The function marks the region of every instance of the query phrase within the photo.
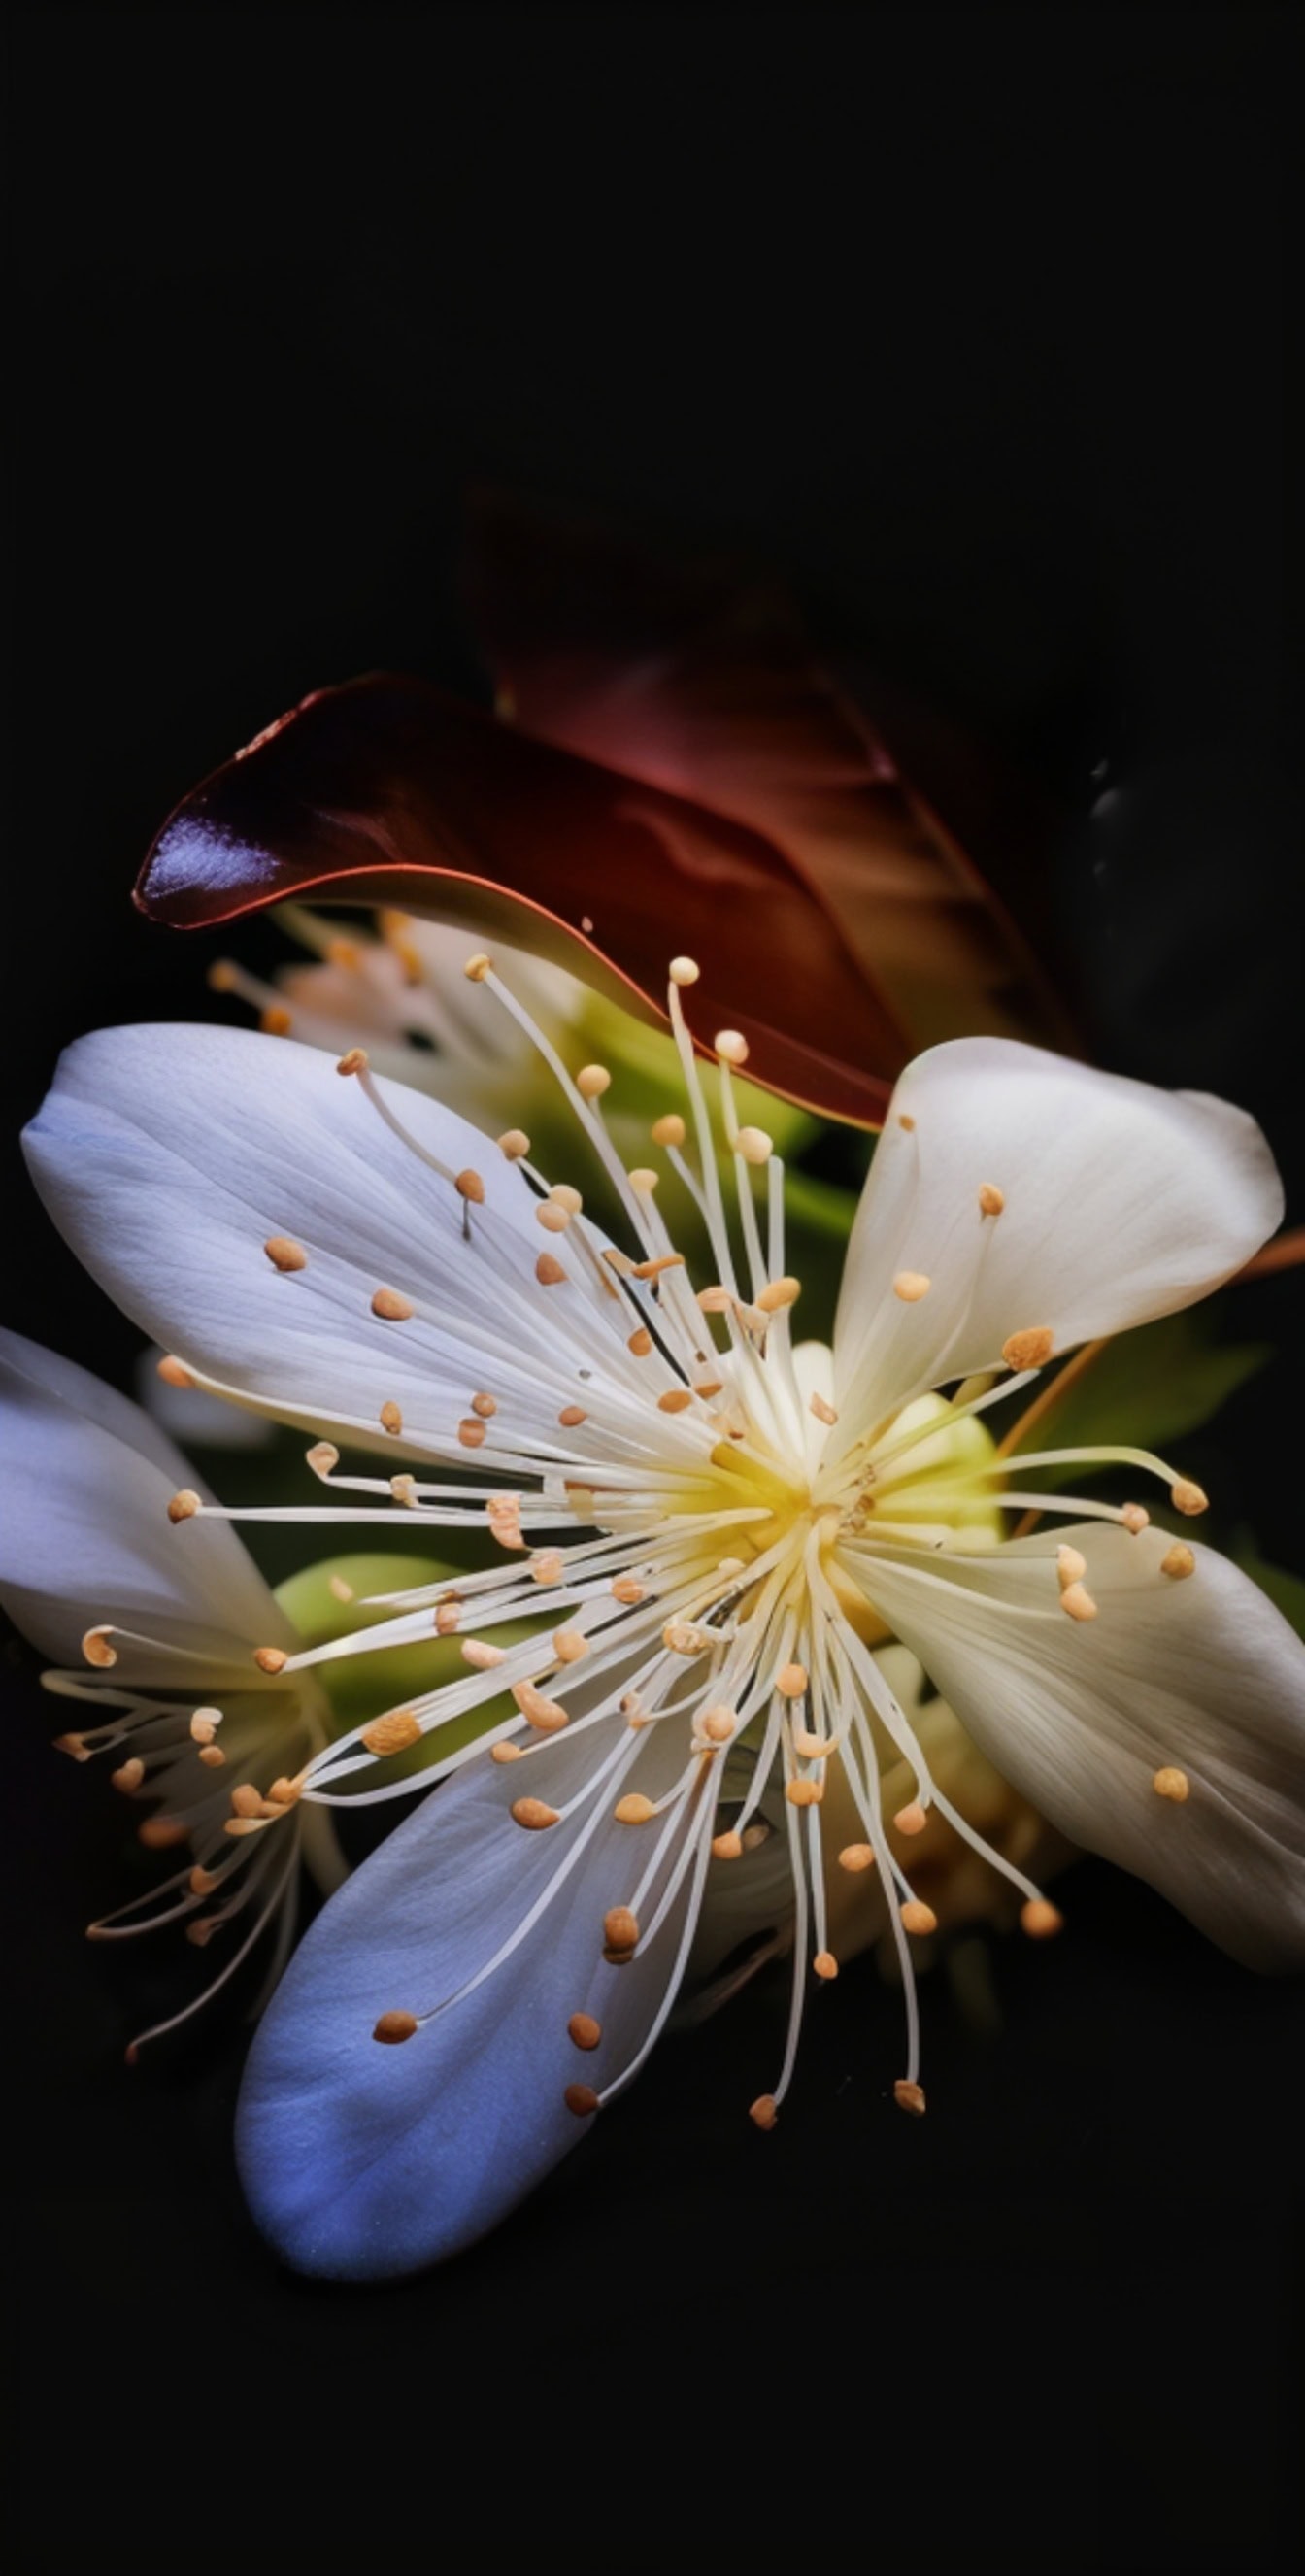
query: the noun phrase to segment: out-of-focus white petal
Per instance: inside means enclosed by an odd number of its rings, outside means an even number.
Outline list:
[[[1003,1347],[1016,1334],[1050,1333],[1046,1356],[1188,1305],[1234,1273],[1281,1222],[1282,1191],[1268,1145],[1247,1113],[1206,1095],[1165,1092],[1012,1042],[981,1038],[940,1044],[909,1065],[897,1086],[853,1228],[837,1319],[835,1373],[845,1437],[913,1391],[1001,1364]],[[984,1213],[980,1190],[1001,1196],[1000,1212]]]
[[[1299,1966],[1305,1959],[1305,1647],[1258,1587],[1214,1551],[1192,1545],[1193,1570],[1184,1578],[1161,1570],[1175,1543],[1154,1528],[1134,1534],[1097,1522],[1057,1528],[1054,1541],[1035,1536],[979,1558],[911,1559],[847,1554],[855,1578],[918,1656],[971,1735],[1008,1780],[1070,1838],[1146,1878],[1233,1955],[1259,1968]],[[1055,1549],[1068,1544],[1086,1560],[1084,1583],[1097,1615],[1075,1620],[1059,1607]],[[1175,1799],[1156,1792],[1155,1776],[1182,1773],[1188,1795]]]
[[[244,2185],[259,2226],[297,2269],[338,2278],[381,2278],[413,2270],[467,2246],[504,2216],[582,2136],[586,2122],[563,2098],[571,2084],[601,2090],[624,2071],[653,2025],[679,1967],[695,1872],[689,1867],[661,1929],[621,1967],[603,1959],[605,1913],[628,1902],[657,1828],[613,1821],[614,1791],[546,1830],[522,1830],[508,1812],[523,1790],[561,1809],[625,1729],[618,1719],[609,1727],[552,1742],[522,1764],[475,1763],[438,1792],[347,1881],[313,1926],[287,1972],[251,2051],[238,2118],[237,2147]],[[571,1850],[579,1857],[546,1910],[495,1972],[398,2046],[378,2044],[372,2030],[385,2012],[427,2013],[481,1972],[527,1918]],[[627,1779],[655,1798],[683,1761],[679,1729],[649,1728]],[[574,2015],[589,2015],[602,2031],[597,2046],[578,2047],[567,2028]]]
[[[188,1487],[207,1499],[191,1468],[159,1427],[137,1407],[78,1367],[7,1331],[0,1336],[0,1595],[14,1620],[43,1652],[66,1664],[81,1663],[80,1638],[93,1621],[141,1628],[163,1643],[232,1663],[241,1645],[293,1644],[295,1637],[233,1529],[221,1521],[169,1522],[167,1504],[179,1488]],[[241,1670],[246,1688],[258,1678]]]

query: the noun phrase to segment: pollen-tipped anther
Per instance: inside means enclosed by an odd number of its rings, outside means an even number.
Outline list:
[[[999,1186],[991,1183],[985,1183],[980,1186],[978,1193],[978,1202],[981,1212],[986,1216],[997,1216],[1003,1211],[1005,1204],[1004,1193]]]
[[[171,1497],[167,1506],[167,1514],[170,1522],[178,1524],[196,1515],[202,1509],[199,1495],[191,1489],[181,1489]]]
[[[266,1646],[255,1650],[253,1659],[257,1667],[267,1675],[278,1675],[283,1671],[289,1659],[285,1650],[274,1646]]]
[[[928,1274],[907,1270],[903,1270],[895,1275],[893,1282],[893,1292],[900,1301],[908,1304],[918,1302],[928,1294],[932,1283]]]
[[[764,2094],[755,2099],[749,2109],[749,2117],[757,2128],[767,2132],[775,2128],[778,2117],[778,2107],[774,2095]]]
[[[343,1077],[365,1074],[369,1067],[369,1060],[366,1050],[356,1046],[346,1051],[337,1062],[336,1070]]]
[[[287,1236],[274,1236],[265,1240],[263,1248],[266,1256],[278,1272],[290,1274],[303,1270],[307,1266],[308,1256],[302,1245]]]
[[[1177,1804],[1185,1803],[1190,1794],[1190,1782],[1187,1773],[1177,1766],[1166,1765],[1155,1771],[1151,1784],[1155,1793],[1166,1801]]]
[[[510,1811],[513,1821],[519,1826],[531,1832],[548,1829],[559,1821],[559,1811],[539,1798],[526,1796],[513,1801]]]
[[[383,1715],[372,1721],[362,1729],[360,1739],[365,1748],[378,1756],[397,1753],[420,1741],[422,1733],[420,1722],[411,1710],[400,1710]]]
[[[919,1899],[908,1899],[900,1905],[900,1918],[906,1932],[922,1936],[933,1933],[937,1928],[937,1917],[931,1906]]]
[[[632,1953],[638,1943],[639,1929],[637,1918],[629,1906],[619,1905],[608,1910],[603,1919],[603,1934],[605,1950],[623,1954]]]
[[[99,1669],[109,1669],[118,1661],[116,1649],[110,1644],[106,1630],[101,1627],[88,1629],[81,1639],[81,1651],[86,1662]]]
[[[714,1050],[725,1064],[739,1069],[747,1062],[750,1051],[748,1041],[741,1031],[733,1029],[717,1031],[713,1040]]]
[[[463,969],[466,979],[476,982],[483,982],[492,970],[492,960],[489,954],[484,952],[477,952],[466,959]]]
[[[1209,1507],[1208,1497],[1200,1485],[1191,1480],[1179,1478],[1172,1487],[1170,1497],[1174,1509],[1185,1516],[1193,1517],[1204,1513]]]
[[[1021,1372],[1044,1365],[1051,1358],[1054,1347],[1054,1333],[1048,1328],[1028,1328],[1013,1333],[1002,1345],[1002,1359],[1011,1370]]]
[[[576,1076],[576,1087],[583,1099],[591,1101],[601,1098],[610,1087],[612,1078],[609,1068],[596,1063],[592,1063],[582,1068]]]
[[[770,1316],[793,1306],[801,1295],[801,1282],[795,1277],[785,1275],[767,1284],[756,1297],[755,1304],[762,1314]]]
[[[894,2085],[894,2099],[899,2108],[917,2117],[924,2117],[926,2110],[926,2097],[923,2089],[918,2082],[899,2078]]]
[[[1098,1614],[1098,1605],[1082,1581],[1071,1581],[1061,1591],[1060,1608],[1075,1621],[1085,1623],[1094,1620]]]
[[[1063,1927],[1063,1917],[1058,1908],[1042,1896],[1026,1900],[1020,1911],[1020,1922],[1025,1935],[1037,1939],[1049,1938],[1060,1932]]]
[[[375,2040],[387,2045],[401,2044],[415,2035],[419,2026],[417,2019],[412,2013],[402,2010],[390,2010],[381,2014],[374,2027],[372,2035]]]
[[[601,2023],[592,2015],[581,2010],[570,2016],[567,2025],[568,2035],[576,2047],[590,2052],[599,2045],[602,2035]]]
[[[400,1292],[388,1286],[381,1286],[376,1289],[371,1299],[371,1310],[379,1319],[396,1322],[410,1320],[415,1312],[412,1302]]]
[[[519,1161],[530,1153],[530,1137],[519,1128],[506,1130],[497,1140],[499,1149],[508,1161]]]
[[[1193,1550],[1185,1542],[1174,1541],[1160,1562],[1160,1571],[1172,1580],[1181,1580],[1190,1577],[1195,1571],[1196,1561]]]
[[[677,956],[671,960],[669,968],[669,978],[672,984],[680,988],[684,988],[694,985],[699,979],[701,971],[696,961],[687,956]]]

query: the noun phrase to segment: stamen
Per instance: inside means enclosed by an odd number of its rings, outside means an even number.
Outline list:
[[[898,1273],[893,1280],[893,1292],[904,1303],[914,1303],[923,1299],[928,1293],[932,1283],[928,1275],[907,1270]]]
[[[268,1259],[279,1272],[292,1273],[300,1271],[307,1266],[308,1257],[303,1247],[292,1239],[285,1236],[273,1236],[265,1241],[263,1248]]]
[[[617,1906],[608,1910],[603,1921],[604,1948],[608,1953],[632,1954],[640,1937],[638,1921],[632,1910],[625,1906]]]
[[[167,1517],[175,1525],[195,1516],[201,1509],[200,1496],[191,1489],[180,1489],[170,1500],[167,1506]]]
[[[401,2010],[390,2010],[383,2013],[374,2026],[373,2037],[376,2041],[390,2045],[401,2044],[414,2036],[419,2027],[418,2019],[409,2012]]]
[[[575,2046],[586,2051],[594,2050],[600,2043],[602,2035],[602,2025],[593,2015],[583,2012],[575,2012],[569,2019],[567,2025],[568,2034]]]
[[[410,1709],[390,1713],[374,1720],[362,1729],[359,1740],[368,1750],[380,1755],[394,1754],[406,1749],[421,1739],[423,1730],[419,1721]]]
[[[894,2099],[899,2108],[917,2117],[924,2117],[926,2110],[926,2097],[923,2089],[918,2082],[899,2078],[894,2085]]]
[[[1092,1621],[1098,1614],[1098,1605],[1081,1581],[1071,1581],[1063,1589],[1060,1596],[1060,1608],[1075,1620],[1081,1622]]]
[[[400,1292],[383,1285],[375,1291],[371,1300],[371,1311],[380,1319],[397,1322],[410,1320],[415,1312],[412,1302]]]
[[[1187,1773],[1178,1767],[1167,1765],[1157,1770],[1153,1777],[1152,1788],[1163,1800],[1178,1804],[1186,1802],[1190,1794],[1190,1783]]]
[[[1162,1573],[1174,1580],[1186,1579],[1194,1573],[1196,1561],[1193,1551],[1186,1543],[1178,1541],[1173,1544],[1161,1560],[1160,1569]]]
[[[978,1193],[978,1205],[985,1216],[997,1216],[1004,1210],[1005,1202],[1004,1192],[996,1184],[985,1183],[980,1186]]]
[[[1054,1334],[1049,1328],[1027,1328],[1012,1334],[1002,1345],[1002,1358],[1008,1367],[1016,1371],[1039,1368],[1051,1358],[1054,1347]]]
[[[1191,1480],[1179,1478],[1172,1486],[1170,1498],[1174,1509],[1185,1516],[1197,1516],[1205,1512],[1209,1507],[1208,1497],[1200,1486]]]
[[[1020,1919],[1023,1930],[1030,1937],[1037,1939],[1052,1937],[1063,1929],[1063,1917],[1057,1908],[1044,1898],[1035,1897],[1027,1900],[1021,1908]]]
[[[512,1818],[519,1826],[532,1831],[547,1829],[559,1822],[559,1811],[538,1798],[532,1797],[522,1797],[514,1802],[510,1810]]]

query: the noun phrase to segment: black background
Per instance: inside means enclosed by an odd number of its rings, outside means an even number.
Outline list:
[[[509,9],[427,13],[39,11],[17,17],[15,280],[6,315],[18,425],[15,818],[6,873],[6,1321],[123,1380],[136,1345],[44,1227],[11,1142],[68,1038],[96,1022],[203,1012],[202,953],[133,917],[127,889],[152,830],[185,787],[309,687],[382,662],[475,686],[455,580],[462,495],[476,477],[620,513],[668,544],[735,542],[792,581],[824,639],[974,723],[1056,802],[1055,897],[1103,1061],[1242,1099],[1263,1119],[1305,1218],[1299,1064],[1297,557],[1288,554],[1293,318],[1285,199],[1301,100],[1292,9]],[[1293,2355],[1299,2293],[1299,1993],[1242,1975],[1139,1886],[1091,1864],[1073,1881],[1070,1934],[997,1957],[1003,2038],[967,2037],[938,1979],[925,1994],[928,2121],[894,2115],[895,2009],[863,1966],[814,2010],[796,2092],[769,2141],[741,2116],[775,2055],[775,1999],[753,1991],[704,2036],[667,2044],[632,2096],[495,2239],[445,2272],[383,2294],[324,2292],[280,2275],[243,2218],[227,2147],[238,2038],[126,2075],[124,1991],[79,1940],[89,1893],[113,1868],[97,1784],[49,1760],[30,1656],[19,1657],[7,1751],[11,2110],[5,2238],[18,2257],[16,2503],[34,2572],[584,2568],[1279,2569],[1295,2563]],[[1305,1558],[1284,1361],[1230,1406],[1192,1466],[1228,1482],[1271,1557]],[[1241,1290],[1237,1330],[1287,1335],[1293,1286]]]

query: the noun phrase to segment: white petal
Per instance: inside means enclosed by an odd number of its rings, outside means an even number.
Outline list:
[[[79,1368],[10,1332],[0,1333],[0,1594],[15,1621],[43,1652],[64,1663],[81,1666],[80,1640],[87,1627],[105,1620],[137,1627],[176,1646],[230,1660],[246,1645],[293,1642],[293,1633],[230,1525],[212,1521],[169,1522],[167,1502],[182,1486],[205,1492],[183,1456],[142,1410]]]
[[[1269,1149],[1252,1118],[1204,1094],[1169,1093],[1009,1041],[973,1038],[937,1046],[909,1066],[897,1086],[850,1239],[835,1337],[839,1412],[855,1404],[858,1427],[916,1388],[999,1365],[1009,1336],[1047,1328],[1056,1352],[1186,1306],[1240,1269],[1282,1219],[1282,1192]],[[1001,1213],[984,1215],[978,1195],[985,1184],[1004,1194]],[[894,1292],[894,1280],[929,1281],[927,1293],[907,1298]]]
[[[599,1792],[602,1819],[547,1911],[494,1974],[400,2045],[377,2044],[372,2029],[385,2011],[427,2012],[482,1970],[523,1920],[584,1828],[590,1809],[542,1831],[523,1830],[509,1818],[510,1803],[526,1792],[561,1807],[615,1739],[603,1726],[573,1740],[561,1737],[524,1763],[475,1762],[432,1796],[344,1885],[317,1920],[291,1964],[253,2045],[239,2111],[236,2146],[255,2219],[296,2268],[336,2278],[381,2278],[413,2270],[461,2249],[499,2221],[583,2135],[587,2122],[564,2103],[570,2083],[601,2089],[626,2068],[655,2019],[678,1961],[694,1872],[649,1948],[619,1968],[602,1959],[604,1914],[630,1898],[657,1828],[614,1823],[615,1790]],[[631,1778],[654,1797],[683,1761],[682,1729],[649,1728]],[[573,2014],[590,2013],[602,2026],[597,2048],[577,2048],[567,2030]]]
[[[527,1180],[482,1134],[436,1102],[393,1084],[379,1088],[415,1139],[454,1173],[476,1171],[485,1187],[464,1234],[464,1200],[393,1134],[355,1080],[341,1078],[327,1057],[286,1040],[215,1028],[140,1028],[101,1032],[70,1049],[25,1144],[36,1181],[55,1220],[93,1274],[145,1329],[204,1372],[272,1411],[379,1439],[380,1407],[399,1404],[405,1447],[466,1459],[455,1438],[475,1390],[514,1397],[511,1425],[556,1442],[559,1407],[630,1380],[627,1314],[599,1285],[578,1246],[541,1231]],[[380,1287],[396,1291],[416,1309],[408,1321],[378,1319],[370,1301]],[[263,1247],[283,1236],[307,1255],[302,1268],[278,1271]],[[538,1256],[559,1247],[566,1281],[546,1287],[534,1275]]]
[[[1160,1570],[1173,1541],[1153,1527],[1134,1537],[1110,1524],[1088,1523],[1006,1546],[987,1558],[905,1561],[858,1557],[855,1578],[916,1653],[973,1738],[1007,1779],[1070,1838],[1146,1878],[1214,1939],[1251,1966],[1284,1968],[1305,1962],[1305,1646],[1256,1585],[1215,1552],[1193,1545],[1194,1572],[1177,1580]],[[1069,1544],[1084,1555],[1096,1618],[1075,1621],[1059,1607],[1055,1561],[1057,1544]],[[1181,1805],[1156,1794],[1153,1777],[1168,1768],[1186,1773],[1191,1792]]]

